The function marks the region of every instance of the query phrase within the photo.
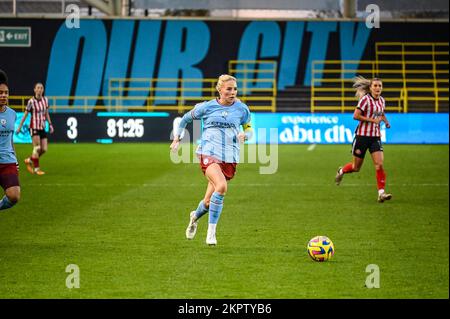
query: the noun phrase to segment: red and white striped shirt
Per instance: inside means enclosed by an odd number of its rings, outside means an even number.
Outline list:
[[[361,110],[363,116],[374,119],[381,117],[384,113],[385,109],[385,102],[384,98],[380,96],[378,99],[373,98],[371,94],[368,93],[361,98],[358,104],[357,109]],[[381,137],[380,128],[380,124],[370,122],[360,121],[356,129],[356,135],[363,136],[377,137]]]
[[[48,99],[45,97],[43,97],[39,100],[34,97],[32,97],[28,102],[26,109],[26,111],[30,112],[31,114],[30,128],[32,129],[36,129],[43,130],[45,127],[46,115],[49,107],[48,103]]]

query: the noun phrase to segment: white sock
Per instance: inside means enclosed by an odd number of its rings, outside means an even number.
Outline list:
[[[383,189],[379,189],[378,192],[379,195],[385,192],[385,190]]]
[[[217,224],[213,224],[209,223],[208,228],[208,234],[210,233],[214,233],[215,235],[216,231],[216,228]]]

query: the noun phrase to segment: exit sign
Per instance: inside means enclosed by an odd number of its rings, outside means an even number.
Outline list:
[[[31,47],[31,27],[8,27],[0,26],[0,47]]]

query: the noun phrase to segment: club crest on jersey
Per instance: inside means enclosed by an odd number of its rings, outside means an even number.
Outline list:
[[[3,127],[6,127],[7,122],[6,119],[2,119],[1,118],[0,123]]]
[[[225,120],[228,115],[228,112],[227,111],[223,111],[221,114],[221,115]]]

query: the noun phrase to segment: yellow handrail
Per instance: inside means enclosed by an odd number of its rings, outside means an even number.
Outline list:
[[[383,61],[380,57],[380,47],[376,45],[376,60],[339,60],[313,61],[312,68],[311,95],[311,112],[323,110],[345,111],[354,109],[357,101],[355,97],[349,97],[350,92],[354,92],[352,85],[353,80],[348,76],[355,75],[362,75],[368,78],[379,77],[383,80],[383,91],[387,105],[387,110],[408,111],[409,101],[422,102],[422,106],[429,105],[434,112],[439,112],[439,102],[448,101],[448,68],[449,62],[436,59],[436,45],[430,46],[430,60],[411,60],[406,56],[412,49],[403,43],[399,43],[401,51],[395,50],[401,54],[401,59]],[[334,101],[340,105],[329,105]],[[440,48],[442,54],[446,52]],[[430,101],[434,102],[431,107]],[[424,52],[423,48],[419,53]],[[441,95],[447,93],[445,97]],[[444,44],[448,47],[448,43]]]
[[[78,111],[89,112],[93,110],[125,111],[129,110],[148,111],[172,111],[183,112],[190,109],[197,103],[215,98],[217,94],[215,86],[218,79],[207,78],[203,79],[191,78],[187,79],[169,78],[109,78],[108,83],[108,95],[104,96],[48,96],[51,111]],[[248,101],[250,110],[256,110],[276,112],[276,94],[277,90],[276,73],[276,62],[272,61],[230,61],[230,66],[234,63],[256,63],[271,65],[272,69],[267,72],[271,74],[271,78],[240,79],[240,84],[243,92],[238,97],[244,102]],[[30,96],[10,96],[10,106],[15,109],[23,111]],[[255,87],[248,90],[248,83],[262,83],[265,87]]]
[[[234,76],[238,78],[238,80],[243,82],[243,94],[245,95],[252,92],[257,91],[257,88],[251,87],[249,89],[249,83],[269,83],[271,84],[269,89],[272,97],[276,97],[277,93],[277,61],[271,60],[230,60],[228,63],[229,74]],[[255,80],[252,76],[256,74],[266,74],[271,77],[265,79],[258,77]],[[273,110],[276,110],[276,99],[273,99],[274,103]],[[260,66],[268,66],[268,69],[261,69]],[[238,68],[239,65],[242,68]],[[248,78],[250,76],[253,78]]]

